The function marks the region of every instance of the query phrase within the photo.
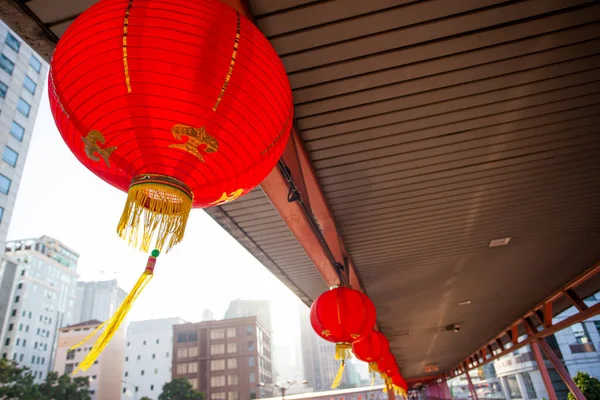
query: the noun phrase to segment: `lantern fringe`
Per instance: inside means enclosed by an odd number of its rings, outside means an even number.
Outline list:
[[[131,246],[147,252],[153,239],[155,239],[154,247],[161,251],[167,252],[182,240],[188,219],[193,203],[193,199],[187,195],[184,191],[177,187],[154,182],[149,182],[132,185],[129,189],[127,201],[117,229],[117,234]]]
[[[345,359],[351,357],[351,351],[352,347],[351,344],[343,343],[336,343],[336,351],[335,360],[341,360],[341,364],[334,380],[331,387],[332,389],[336,389],[341,383],[342,378],[345,367]]]
[[[372,377],[371,384],[370,386],[373,387],[374,385],[376,375],[375,374],[379,371],[376,363],[372,362],[370,363],[369,364],[369,372],[370,372]]]
[[[113,316],[99,326],[90,334],[79,343],[69,349],[72,351],[83,345],[98,332],[104,329],[102,333],[83,361],[79,364],[76,370],[72,373],[73,375],[80,370],[85,371],[92,366],[98,357],[116,333],[127,315],[136,299],[141,293],[152,278],[154,274],[154,267],[160,251],[154,250],[148,259],[146,268],[128,295]]]

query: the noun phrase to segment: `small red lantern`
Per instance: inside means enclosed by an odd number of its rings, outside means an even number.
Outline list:
[[[376,319],[376,310],[370,299],[362,292],[346,287],[336,287],[322,294],[313,302],[310,312],[311,324],[315,332],[325,340],[336,343],[336,359],[342,360],[340,368],[332,386],[333,390],[340,385],[346,358],[352,347],[352,343],[365,337],[373,330]]]
[[[153,275],[154,264],[160,251],[167,251],[182,240],[190,209],[214,206],[231,201],[249,192],[265,178],[280,158],[290,133],[293,109],[291,90],[283,64],[269,42],[253,24],[232,8],[217,0],[188,1],[172,0],[100,0],[76,19],[62,36],[53,55],[48,83],[51,109],[57,126],[66,144],[80,162],[100,178],[129,195],[117,229],[118,234],[131,245],[144,251],[154,250],[146,269],[121,307],[108,322],[96,345],[79,367],[85,369],[89,367],[123,320],[133,301]]]
[[[352,346],[353,352],[357,359],[369,363],[375,363],[384,357],[390,351],[388,339],[380,332],[376,331],[372,331],[369,335],[357,341],[353,342]]]

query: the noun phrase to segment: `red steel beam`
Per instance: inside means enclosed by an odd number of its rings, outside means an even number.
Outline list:
[[[588,307],[581,298],[577,295],[573,289],[566,289],[564,292],[566,296],[573,304],[579,311],[583,311],[587,309]]]
[[[536,361],[550,400],[557,400],[556,394],[544,360],[538,343],[539,342],[535,341],[530,344],[534,357]],[[528,335],[533,335],[536,331],[534,326],[532,329],[532,324],[527,322],[526,321],[525,325]]]
[[[560,359],[556,355],[544,337],[533,342],[531,347],[533,348],[539,346],[546,355],[563,381],[567,386],[572,395],[578,400],[585,400],[585,397],[572,379],[568,371]],[[530,319],[527,318],[523,320],[527,330],[531,335],[538,333],[537,329]],[[543,358],[541,362],[543,366]],[[587,308],[581,311],[587,310]],[[541,364],[540,369],[541,371]]]
[[[348,282],[354,289],[364,291],[354,267],[346,250],[311,162],[302,140],[293,127],[290,137],[281,159],[290,172],[303,203],[307,206],[318,225],[327,247],[333,256],[334,261],[346,267]],[[299,202],[288,202],[288,195],[290,185],[280,168],[276,167],[261,184],[262,189],[298,241],[302,246],[328,286],[335,286],[341,283],[335,267],[328,252],[311,222]],[[249,19],[254,20],[246,0],[221,0]]]

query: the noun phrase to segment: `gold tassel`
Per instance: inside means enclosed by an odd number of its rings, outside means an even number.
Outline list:
[[[133,179],[129,189],[126,204],[117,228],[117,234],[131,246],[147,252],[151,245],[160,251],[168,252],[171,248],[182,240],[189,215],[193,205],[193,194],[187,186],[173,178],[159,175],[148,174]]]
[[[343,375],[343,372],[345,368],[345,359],[351,356],[350,352],[352,348],[352,344],[342,343],[337,343],[336,346],[336,354],[335,356],[336,360],[341,360],[341,364],[339,368],[331,388],[335,389],[340,386]]]
[[[81,346],[102,329],[104,330],[84,360],[79,364],[77,368],[72,374],[80,370],[85,371],[94,364],[95,361],[116,333],[127,315],[136,299],[153,277],[156,260],[160,253],[158,250],[153,250],[147,262],[146,268],[141,276],[136,283],[133,288],[113,316],[99,326],[81,342],[70,349],[72,351]]]

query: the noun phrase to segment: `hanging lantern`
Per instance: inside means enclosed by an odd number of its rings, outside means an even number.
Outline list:
[[[396,374],[397,375],[392,376],[392,382],[394,386],[396,386],[401,393],[405,394],[408,389],[408,386],[405,380],[400,373]]]
[[[129,194],[117,230],[118,234],[132,246],[146,252],[152,249],[167,251],[182,240],[190,209],[216,206],[236,199],[255,188],[274,167],[282,154],[290,133],[293,107],[290,86],[282,63],[269,42],[252,23],[233,9],[217,0],[188,1],[170,0],[100,0],[73,22],[58,43],[52,59],[48,85],[51,109],[57,126],[66,144],[81,163],[103,180]],[[124,317],[121,308],[104,329],[109,335]],[[153,274],[147,269],[136,285],[142,288]]]
[[[390,351],[388,339],[381,332],[373,331],[362,339],[353,342],[352,347],[353,352],[356,358],[369,364],[369,371],[372,375],[371,386],[373,386],[375,378],[375,375],[379,370],[376,362],[380,360]]]
[[[310,312],[311,325],[317,334],[327,341],[336,343],[336,359],[343,361],[332,386],[332,390],[338,387],[341,381],[346,359],[352,347],[352,343],[365,337],[372,331],[376,320],[376,310],[370,299],[362,292],[346,287],[336,287],[322,294],[313,302]]]

